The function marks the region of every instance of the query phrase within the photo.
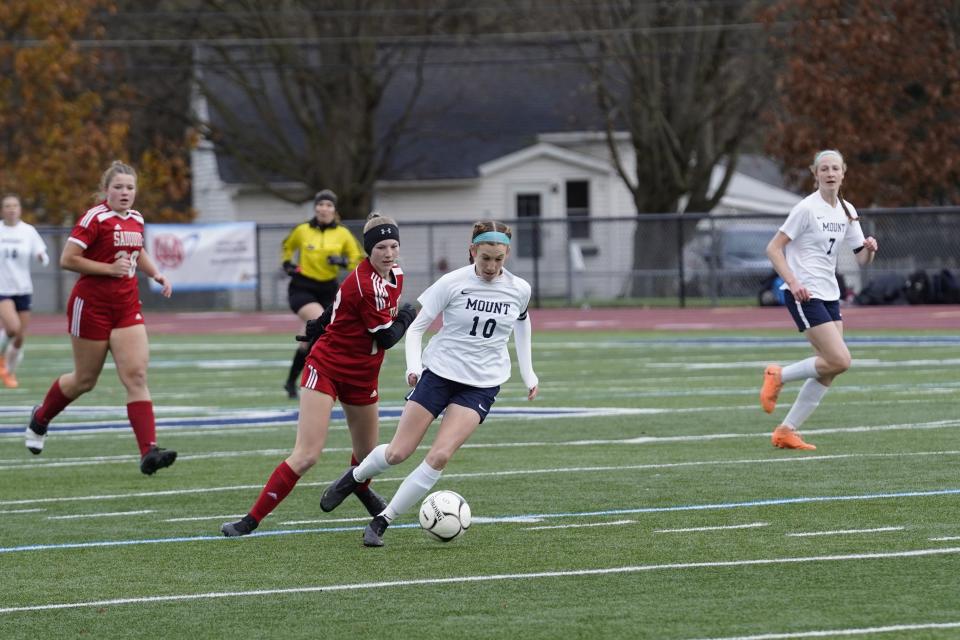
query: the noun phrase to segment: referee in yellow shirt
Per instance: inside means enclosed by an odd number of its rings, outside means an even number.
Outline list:
[[[282,267],[291,278],[288,291],[289,308],[304,322],[318,318],[328,306],[333,303],[339,287],[338,277],[342,271],[350,272],[356,268],[364,255],[354,235],[340,221],[336,208],[337,196],[333,191],[326,189],[317,193],[314,199],[314,217],[308,221],[297,225],[284,240],[282,246]],[[299,376],[304,366],[308,350],[308,343],[300,343],[294,357],[284,388],[291,399],[298,398]],[[298,257],[294,263],[294,253]]]

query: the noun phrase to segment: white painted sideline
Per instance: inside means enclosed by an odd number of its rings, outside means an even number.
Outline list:
[[[883,633],[893,633],[903,631],[911,631],[960,628],[960,622],[950,622],[948,623],[927,623],[892,625],[888,626],[840,629],[810,631],[804,632],[773,633],[745,636],[734,636],[696,639],[699,640],[783,640],[807,638],[872,635]]]
[[[283,588],[134,597],[80,602],[17,606],[0,608],[0,614],[136,604],[259,596],[374,589],[444,584],[468,583],[581,576],[626,574],[653,571],[793,564],[816,562],[887,559],[959,554],[959,547],[894,552],[736,560],[724,561],[657,564],[561,571],[484,575],[375,582],[306,586]]]
[[[808,537],[851,534],[870,533],[888,532],[895,531],[901,531],[906,528],[903,526],[889,526],[869,529],[859,529],[837,530],[827,531],[805,532],[786,533],[785,535],[789,537]]]
[[[905,452],[891,453],[806,455],[799,457],[765,458],[732,460],[711,460],[670,463],[581,467],[568,467],[533,469],[519,469],[504,471],[451,473],[444,474],[444,479],[499,477],[581,472],[589,473],[634,470],[644,470],[712,466],[767,464],[797,464],[855,459],[926,456],[951,456],[960,455],[960,450],[945,451]],[[240,484],[216,487],[205,487],[78,496],[69,496],[0,500],[0,507],[71,502],[79,502],[163,496],[186,495],[201,493],[258,490],[262,489],[263,484],[249,485]],[[331,478],[310,482],[299,482],[298,487],[324,487],[335,479]],[[380,476],[378,483],[401,482],[403,477]]]

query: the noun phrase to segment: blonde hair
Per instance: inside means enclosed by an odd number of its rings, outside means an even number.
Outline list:
[[[379,212],[374,211],[369,214],[366,222],[363,228],[363,234],[372,229],[376,227],[387,224],[398,226],[395,220],[389,217],[381,215]]]
[[[809,167],[814,176],[816,188],[819,188],[819,181],[817,177],[817,168],[819,163],[823,156],[830,155],[836,155],[840,160],[844,172],[848,169],[843,156],[837,149],[824,149],[819,151],[815,154],[813,162]],[[838,187],[837,197],[842,208],[848,220],[854,220],[844,200],[840,189]]]
[[[133,176],[135,183],[137,179],[137,173],[131,166],[115,159],[102,175],[101,180],[99,185],[101,193],[106,193],[111,182],[116,175],[129,175]]]

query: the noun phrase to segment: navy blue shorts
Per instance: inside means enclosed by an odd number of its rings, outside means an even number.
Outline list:
[[[436,418],[449,404],[456,404],[476,411],[480,417],[480,424],[484,421],[498,394],[500,386],[485,388],[476,387],[449,380],[441,377],[425,368],[413,390],[407,395],[406,399],[415,401],[425,408]]]
[[[32,294],[16,295],[6,295],[0,294],[0,301],[8,299],[13,300],[16,311],[21,312],[30,311],[32,302]]]
[[[798,302],[789,290],[784,290],[785,305],[793,318],[800,332],[804,332],[807,329],[823,324],[842,320],[840,309],[839,300],[825,301],[818,299],[811,299],[806,302]]]

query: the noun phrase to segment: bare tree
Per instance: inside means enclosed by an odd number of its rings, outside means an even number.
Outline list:
[[[211,36],[196,45],[197,82],[214,116],[201,127],[217,146],[231,157],[247,180],[290,202],[305,202],[320,188],[334,188],[340,196],[338,208],[346,218],[360,218],[369,213],[374,184],[388,166],[400,137],[407,129],[410,114],[422,87],[422,61],[427,46],[419,38],[430,33],[439,19],[435,4],[425,1],[406,2],[402,10],[387,0],[366,0],[348,3],[315,3],[299,0],[265,3],[254,0],[229,1],[207,0],[203,5],[217,14],[217,22],[201,21],[200,28]],[[403,87],[400,107],[385,117],[378,112],[387,87],[400,68],[413,69],[412,81]]]
[[[631,193],[638,213],[709,212],[721,200],[736,168],[740,151],[751,135],[772,88],[771,59],[765,47],[766,29],[754,19],[758,3],[749,1],[665,0],[650,2],[613,0],[578,8],[564,15],[572,38],[579,44],[593,81],[591,90],[604,114],[607,144],[616,170]],[[674,265],[678,253],[675,244],[663,241],[665,233],[674,238],[676,230],[663,225],[658,233],[650,233],[654,225],[637,224],[634,263],[635,270],[662,268]],[[617,133],[626,130],[630,136],[629,153],[618,143]],[[715,167],[724,170],[720,182],[712,181]]]

